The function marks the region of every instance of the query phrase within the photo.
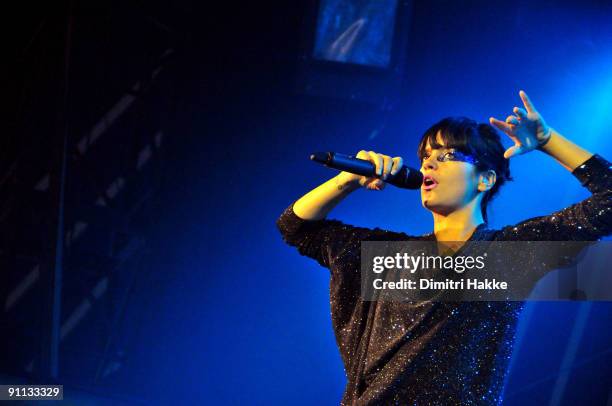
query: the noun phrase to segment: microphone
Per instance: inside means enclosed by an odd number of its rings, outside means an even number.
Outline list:
[[[312,161],[320,163],[331,168],[356,174],[369,177],[377,177],[375,170],[375,165],[368,161],[343,154],[331,152],[315,152],[309,157]],[[404,166],[394,175],[390,175],[385,182],[401,188],[410,189],[419,189],[423,182],[423,174],[418,170]]]

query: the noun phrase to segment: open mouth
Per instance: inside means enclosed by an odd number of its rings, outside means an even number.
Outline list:
[[[426,190],[430,190],[434,189],[437,185],[438,184],[433,178],[426,176],[423,181],[423,189]]]

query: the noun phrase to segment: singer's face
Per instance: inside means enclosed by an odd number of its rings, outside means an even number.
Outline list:
[[[438,133],[437,142],[443,146],[434,150],[428,142],[426,146],[426,154],[423,158],[421,168],[425,180],[421,188],[422,206],[433,212],[446,215],[467,205],[478,195],[478,179],[476,167],[470,163],[458,160],[452,155],[453,149],[445,148],[444,143]],[[428,181],[426,177],[431,177],[434,182]]]

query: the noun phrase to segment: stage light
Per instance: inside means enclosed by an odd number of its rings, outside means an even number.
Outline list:
[[[311,7],[305,20],[301,54],[297,82],[298,91],[304,94],[352,100],[377,104],[382,107],[392,105],[399,94],[404,71],[410,16],[412,9],[412,2],[408,0],[322,0]]]
[[[391,56],[395,23],[397,11],[397,0],[356,1],[322,0],[320,4],[316,25],[316,34],[313,57],[322,60],[351,63],[362,65],[388,68],[391,61]]]

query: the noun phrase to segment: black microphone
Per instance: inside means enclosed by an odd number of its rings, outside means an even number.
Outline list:
[[[310,155],[310,160],[323,164],[328,167],[368,177],[377,177],[375,170],[375,165],[368,161],[351,156],[343,154],[331,152],[316,152]],[[390,175],[385,182],[401,188],[412,189],[419,189],[423,182],[423,174],[418,170],[404,166],[394,175]]]

